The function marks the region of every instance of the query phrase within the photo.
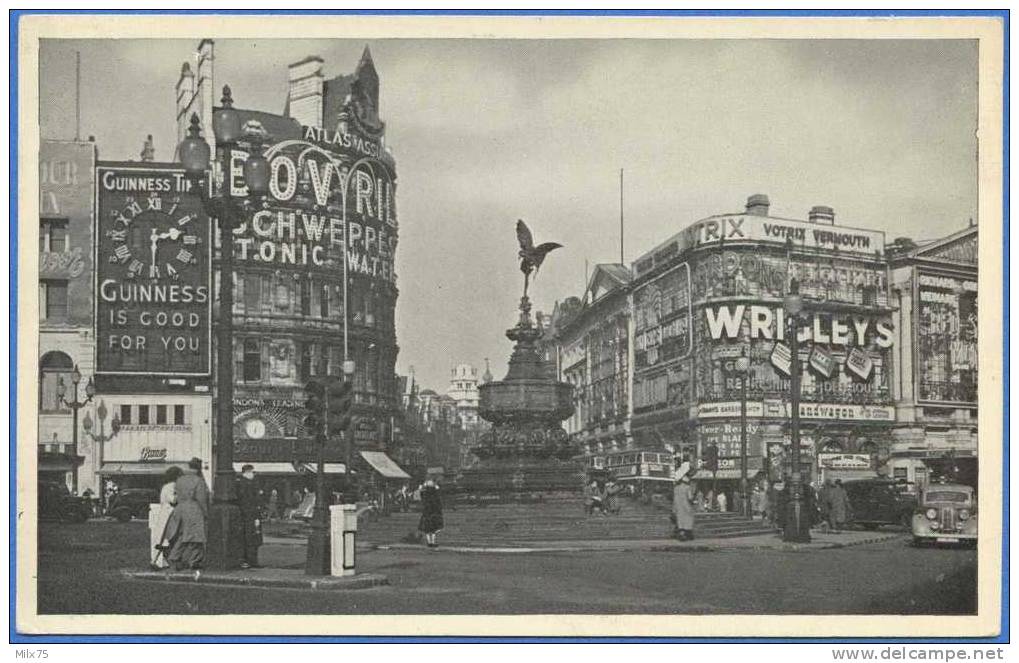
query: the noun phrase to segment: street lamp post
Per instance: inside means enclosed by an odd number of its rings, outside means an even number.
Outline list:
[[[749,378],[751,361],[745,346],[742,355],[736,359],[736,367],[741,377],[741,396],[740,427],[741,473],[740,477],[743,515],[747,517],[752,517],[752,513],[748,488],[748,451],[747,428],[747,383]]]
[[[119,416],[115,414],[111,422],[111,431],[110,435],[105,435],[105,421],[108,414],[104,401],[100,400],[96,412],[97,418],[98,432],[92,432],[93,422],[87,411],[83,421],[83,427],[85,431],[98,446],[98,452],[96,460],[97,467],[101,472],[104,453],[104,445],[119,433],[121,423]],[[98,500],[101,511],[105,514],[106,506],[106,500],[104,487],[100,480]]]
[[[790,365],[791,449],[791,499],[788,504],[783,533],[783,540],[787,542],[805,543],[810,541],[809,527],[804,524],[805,511],[803,503],[803,488],[800,457],[800,417],[799,412],[801,381],[798,334],[801,316],[804,309],[804,301],[800,294],[797,280],[791,279],[789,291],[784,298],[783,307],[787,320],[787,325],[791,326],[790,343],[791,360]]]
[[[233,414],[232,410],[234,381],[233,366],[233,232],[239,221],[268,190],[269,167],[257,144],[243,165],[243,173],[248,192],[246,197],[233,196],[228,164],[224,170],[224,180],[217,195],[202,186],[209,183],[210,147],[202,137],[199,119],[194,113],[190,121],[189,135],[179,146],[180,159],[185,169],[197,186],[207,211],[218,223],[220,240],[219,307],[216,334],[217,355],[216,368],[216,414],[215,473],[213,485],[213,502],[209,516],[206,565],[211,569],[224,570],[238,568],[242,559],[243,527],[239,507],[236,502],[235,477],[233,466]],[[224,85],[221,106],[213,112],[213,131],[216,144],[223,147],[228,159],[242,136],[240,116],[233,106],[230,88]]]
[[[72,478],[72,493],[77,495],[78,485],[78,411],[92,401],[95,394],[95,385],[91,376],[86,384],[85,391],[86,397],[84,401],[78,401],[78,389],[82,376],[76,363],[72,369],[71,380],[73,387],[73,395],[70,401],[65,398],[67,389],[62,377],[58,380],[57,394],[61,401],[72,410],[72,448],[71,452],[73,467],[71,472]]]

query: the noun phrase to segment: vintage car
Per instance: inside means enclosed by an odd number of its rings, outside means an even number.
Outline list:
[[[63,482],[41,480],[38,484],[38,503],[40,519],[54,519],[66,522],[83,523],[90,517],[91,509],[87,499],[73,496]]]
[[[908,486],[885,478],[878,478],[847,481],[843,484],[849,500],[851,514],[850,523],[865,529],[876,529],[883,525],[897,525],[905,528],[909,528],[916,505],[916,500],[907,490]]]
[[[107,510],[107,514],[121,522],[127,522],[134,518],[144,519],[148,517],[150,504],[159,502],[159,491],[154,489],[125,489],[116,494],[112,500]]]
[[[922,545],[926,543],[958,543],[963,542],[975,544],[977,539],[977,506],[973,488],[962,484],[942,483],[935,483],[928,486],[921,494],[916,511],[912,519],[912,532],[915,545]]]

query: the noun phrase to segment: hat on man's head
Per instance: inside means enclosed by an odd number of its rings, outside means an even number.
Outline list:
[[[242,473],[250,471],[254,471],[254,466],[250,464],[244,464],[241,469]]]
[[[192,457],[188,462],[188,468],[195,470],[202,470],[202,460],[196,457]]]

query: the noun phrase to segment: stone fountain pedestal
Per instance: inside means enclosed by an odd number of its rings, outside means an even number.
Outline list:
[[[576,493],[583,488],[584,474],[579,464],[572,460],[577,451],[560,423],[574,412],[572,384],[557,381],[554,369],[543,360],[536,346],[543,333],[531,320],[529,298],[521,298],[519,323],[505,333],[515,343],[506,378],[480,386],[479,415],[493,425],[472,451],[480,460],[476,466],[462,471],[458,484],[461,492],[481,498],[517,498],[558,493]]]

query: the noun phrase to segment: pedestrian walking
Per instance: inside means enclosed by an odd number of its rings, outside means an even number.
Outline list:
[[[835,533],[839,533],[848,521],[851,506],[849,500],[848,495],[843,487],[841,479],[836,479],[834,485],[829,493],[829,501],[830,525]]]
[[[167,524],[177,502],[176,493],[176,481],[183,473],[179,467],[171,466],[165,472],[160,495],[159,506],[154,510],[150,510],[150,534],[152,538],[151,561],[153,568],[162,569],[170,565],[167,559],[170,543],[166,535]]]
[[[279,493],[277,489],[273,488],[270,493],[268,501],[267,519],[271,521],[279,518]]]
[[[436,537],[437,533],[443,529],[444,524],[442,503],[438,485],[429,477],[420,489],[422,508],[422,514],[419,521],[418,529],[425,534],[427,546],[431,548],[437,548]]]
[[[724,491],[720,491],[717,496],[718,510],[723,513],[728,511],[728,499]]]
[[[689,474],[685,474],[674,484],[673,499],[673,518],[677,535],[680,540],[693,540],[693,536],[696,493],[690,483]]]
[[[760,517],[764,510],[763,505],[764,494],[760,486],[755,484],[750,495],[751,515],[754,518]]]
[[[192,458],[188,464],[188,468],[175,482],[177,503],[168,521],[166,528],[166,536],[171,545],[168,560],[178,570],[198,570],[202,567],[205,557],[206,529],[209,507],[209,492],[201,472],[202,462],[197,458]]]
[[[597,481],[592,480],[585,488],[584,494],[585,504],[585,510],[588,515],[592,515],[596,511],[605,516],[604,503],[602,493]]]
[[[831,493],[833,488],[833,484],[830,478],[826,478],[818,492],[818,506],[820,513],[820,518],[829,530],[833,530],[833,520],[831,516]]]
[[[605,508],[607,512],[614,515],[618,515],[620,511],[618,496],[620,488],[613,480],[609,480],[605,488]]]
[[[255,479],[255,473],[253,465],[245,463],[242,467],[241,475],[237,480],[237,490],[238,502],[241,513],[243,538],[242,557],[240,563],[241,569],[260,568],[258,561],[258,550],[262,543],[261,514],[262,506],[262,493]]]

